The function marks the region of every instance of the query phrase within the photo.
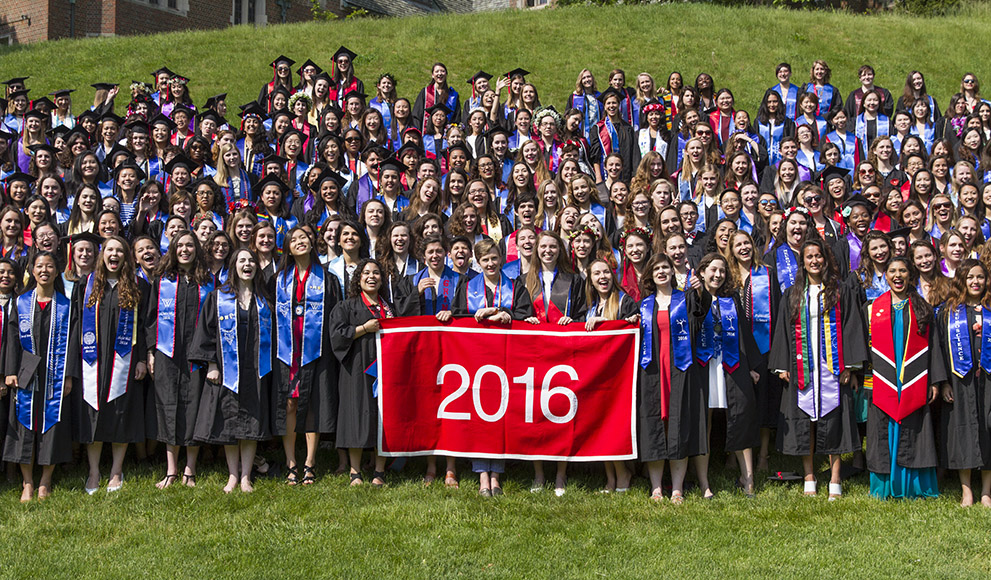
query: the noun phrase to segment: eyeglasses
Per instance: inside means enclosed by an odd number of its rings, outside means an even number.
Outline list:
[[[872,169],[863,169],[865,170],[860,170],[859,173],[861,175],[872,175],[876,172]]]
[[[630,204],[635,208],[645,208],[650,206],[650,202],[648,201],[640,201]]]

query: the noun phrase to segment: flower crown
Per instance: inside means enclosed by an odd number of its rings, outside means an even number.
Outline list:
[[[288,106],[289,110],[292,110],[295,104],[301,100],[305,101],[308,109],[311,108],[313,103],[311,98],[305,93],[301,91],[295,93],[289,98],[288,102]]]
[[[628,230],[624,230],[620,237],[620,247],[624,247],[628,236],[632,234],[637,234],[645,238],[652,243],[653,241],[653,235],[651,231],[646,228],[638,226]]]
[[[807,218],[811,215],[808,209],[802,206],[793,206],[784,210],[784,219],[786,220],[795,213],[800,213]]]
[[[250,209],[253,211],[258,212],[255,204],[248,200],[243,198],[228,203],[228,214],[232,215],[239,211],[243,209]]]
[[[136,81],[131,83],[130,88],[132,91],[136,90],[140,91],[144,95],[152,93],[152,88],[150,84]]]
[[[551,116],[554,120],[558,129],[562,128],[563,120],[560,114],[552,107],[540,107],[535,112],[532,118],[531,125],[536,129],[544,116]]]
[[[569,241],[576,239],[580,235],[586,235],[590,236],[594,240],[598,240],[599,236],[598,231],[592,228],[587,224],[585,224],[570,232],[568,236]]]

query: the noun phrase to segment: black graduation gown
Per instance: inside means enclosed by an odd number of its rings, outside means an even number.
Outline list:
[[[72,457],[71,395],[63,395],[61,420],[44,433],[40,429],[32,431],[26,428],[18,421],[13,398],[18,390],[11,389],[7,398],[9,402],[9,413],[3,449],[3,461],[25,464],[35,463],[39,465],[51,465],[70,462]],[[41,309],[35,301],[32,334],[35,340],[35,351],[42,359],[38,366],[31,384],[21,386],[33,389],[33,416],[39,426],[44,415],[47,384],[42,384],[47,372],[46,361],[49,351],[49,330],[54,302],[50,302],[45,309]],[[20,367],[22,351],[19,335],[17,306],[12,298],[5,331],[5,347],[4,370],[11,375],[17,375]],[[80,373],[78,350],[73,350],[71,338],[79,317],[70,315],[69,352],[59,353],[66,358],[65,376],[67,381],[71,378],[73,392],[79,388]]]
[[[742,450],[760,445],[759,432],[760,426],[754,382],[750,374],[751,370],[760,371],[761,356],[754,338],[750,321],[744,314],[738,298],[733,296],[739,327],[737,331],[738,343],[739,363],[736,369],[730,373],[724,366],[721,370],[725,375],[726,396],[727,400],[726,417],[727,425],[725,450],[730,451]],[[702,289],[700,299],[693,301],[692,316],[697,319],[694,324],[701,329],[703,319],[711,309],[713,298],[707,291]],[[710,359],[707,365],[698,364],[698,370],[703,385],[708,385]]]
[[[567,272],[559,272],[552,282],[550,300],[562,315],[567,315],[574,320],[584,319],[586,310],[585,283],[581,275]],[[543,282],[541,277],[540,284],[540,293],[530,297],[534,301],[542,298]],[[516,285],[526,286],[526,276],[524,275],[516,279]],[[544,324],[550,320],[541,319]],[[538,312],[535,305],[533,311]]]
[[[338,387],[339,407],[337,422],[336,447],[341,448],[372,448],[376,446],[378,422],[378,410],[372,387],[375,379],[364,372],[377,361],[376,344],[376,333],[371,333],[355,338],[355,328],[375,318],[360,295],[338,303],[330,316],[330,343],[334,354],[340,363]]]
[[[534,315],[532,300],[525,284],[517,280],[513,282],[513,295],[512,306],[508,311],[513,321],[521,321]],[[459,317],[465,317],[475,315],[467,306],[467,291],[468,277],[462,277],[456,290],[452,306],[452,315]],[[486,284],[486,304],[493,304],[494,294]]]
[[[761,428],[776,428],[778,424],[783,384],[779,377],[768,369],[768,360],[770,353],[761,354],[757,348],[756,354],[758,361],[751,368],[761,374],[760,379],[754,387],[756,398],[758,420]],[[747,318],[752,331],[753,323],[751,316],[753,297],[751,281],[751,275],[748,275],[738,293],[738,302],[741,307],[741,316]],[[767,267],[770,295],[771,330],[773,333],[774,323],[774,317],[778,314],[781,297],[780,287],[773,267]]]
[[[939,462],[941,467],[952,469],[991,469],[991,434],[988,414],[991,409],[991,387],[988,374],[980,368],[981,340],[980,333],[975,334],[972,330],[977,318],[973,308],[967,308],[967,324],[971,331],[970,341],[971,347],[970,358],[974,367],[962,379],[947,369],[945,380],[949,381],[954,399],[952,403],[940,401],[939,442]],[[943,308],[937,317],[936,331],[942,352],[948,357],[953,353],[949,343],[948,312]],[[944,363],[949,369],[949,358]]]
[[[195,444],[193,436],[206,370],[204,366],[192,371],[187,351],[193,337],[200,311],[198,285],[181,274],[178,278],[175,311],[175,340],[173,356],[169,357],[157,349],[158,298],[160,289],[160,280],[155,281],[148,303],[146,336],[149,348],[154,350],[155,372],[152,391],[155,402],[157,428],[153,438],[170,445],[187,446]]]
[[[136,315],[136,342],[132,350],[127,391],[112,401],[108,400],[114,356],[114,347],[120,310],[118,301],[119,283],[112,287],[107,283],[102,297],[97,304],[98,333],[98,392],[99,410],[93,409],[83,398],[82,382],[72,390],[73,403],[78,412],[75,440],[83,445],[96,442],[113,443],[137,443],[145,440],[144,414],[145,410],[144,392],[140,387],[141,382],[134,379],[136,365],[140,362],[145,362],[147,354],[146,327],[144,316],[147,312],[149,286],[144,280],[138,279],[137,284],[140,297]],[[86,289],[85,280],[75,284],[72,300],[79,310],[83,308]],[[70,341],[77,349],[81,342],[81,321]]]
[[[901,420],[898,443],[897,464],[903,467],[916,469],[937,467],[937,453],[933,415],[931,406],[927,404]],[[874,404],[870,404],[868,408],[866,434],[866,460],[868,470],[873,473],[886,474],[890,473],[891,463],[890,447],[888,442],[890,417]],[[930,324],[928,331],[929,340],[927,398],[929,386],[947,381],[947,370],[943,351],[934,324]],[[904,336],[908,337],[908,315],[903,315]],[[865,317],[870,314],[866,304],[864,308]],[[875,380],[875,388],[881,388]],[[869,354],[873,358],[874,354],[871,350]]]
[[[781,412],[777,433],[777,447],[783,454],[795,456],[807,456],[812,448],[812,420],[798,405],[798,363],[794,333],[794,323],[790,311],[790,298],[796,292],[805,292],[800,282],[785,291],[780,302],[774,325],[768,364],[769,371],[786,370],[790,373],[790,381],[783,392],[781,400]],[[820,454],[839,454],[852,452],[859,448],[859,442],[852,387],[840,384],[840,407],[818,419],[815,437],[815,453]],[[861,311],[849,288],[839,284],[844,362],[847,368],[866,362],[867,358],[866,332]],[[826,319],[823,313],[819,321]]]
[[[425,123],[424,115],[426,110],[425,97],[426,87],[420,89],[412,107],[410,121],[411,125],[423,131]],[[461,120],[461,116],[462,108],[460,104],[460,93],[452,112],[448,117],[449,124],[458,124]],[[435,104],[446,104],[446,102],[439,100],[435,100]]]
[[[335,383],[338,376],[337,361],[332,355],[330,314],[341,299],[341,289],[333,274],[325,270],[322,338],[321,353],[317,359],[299,369],[299,389],[296,416],[296,433],[334,433],[337,429],[338,405],[338,389]],[[287,414],[286,407],[293,391],[290,375],[290,366],[279,361],[278,367],[277,402],[274,411],[273,435],[285,435]],[[296,279],[292,269],[288,273],[293,279],[289,290],[293,308],[297,305],[295,298]],[[277,338],[273,334],[273,348],[277,354]],[[272,327],[275,334],[278,322]],[[314,269],[321,266],[313,264]]]
[[[622,157],[623,165],[620,177],[622,181],[629,183],[635,170],[639,166],[640,152],[632,126],[622,120],[619,124],[614,124],[619,142],[612,144],[612,151],[617,153]],[[589,136],[589,143],[590,157],[594,163],[603,163],[603,148],[599,134],[599,129],[597,125],[592,127]]]
[[[11,399],[9,391],[0,398],[0,434],[6,434],[8,426],[9,403]],[[0,341],[0,377],[6,377],[7,373],[6,357],[8,348],[7,345],[12,341],[7,339],[4,335]],[[1,306],[3,318],[3,324],[2,331],[5,336],[7,332],[7,321],[12,309],[16,297],[11,294],[6,305]],[[17,368],[13,368],[9,371],[16,374]],[[2,454],[2,445],[0,445],[0,454]]]
[[[258,306],[253,301],[247,311],[237,306],[238,388],[237,394],[224,386],[221,381],[217,383],[204,382],[193,438],[204,443],[231,445],[242,440],[264,441],[272,438],[272,411],[277,405],[275,385],[277,370],[274,342],[271,353],[271,372],[262,378],[258,379],[259,335]],[[217,292],[213,291],[205,299],[201,315],[188,352],[188,357],[206,366],[215,362],[223,374],[223,344],[219,339],[219,326],[217,304]],[[270,308],[271,326],[274,340],[275,330],[274,308]]]
[[[676,460],[708,453],[708,407],[706,383],[700,372],[694,356],[694,348],[699,328],[697,317],[689,316],[689,322],[693,352],[691,365],[686,371],[682,371],[672,364],[668,369],[660,369],[660,340],[652,340],[652,359],[646,368],[641,367],[638,385],[638,457],[640,461]],[[668,420],[662,420],[660,372],[671,372],[671,382]],[[690,313],[696,309],[697,295],[689,291],[686,295],[686,307]],[[653,337],[659,337],[657,318],[660,310],[655,303],[653,326]],[[670,360],[674,362],[673,348],[669,354]],[[655,300],[656,296],[649,296],[647,300]]]

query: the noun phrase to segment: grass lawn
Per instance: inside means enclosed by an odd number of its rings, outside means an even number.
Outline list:
[[[461,461],[461,490],[446,490],[440,480],[427,490],[421,482],[424,460],[415,460],[401,474],[390,473],[387,488],[348,488],[348,477],[322,473],[314,486],[289,488],[280,480],[258,480],[255,494],[222,494],[227,472],[221,463],[201,465],[198,488],[154,489],[165,465],[125,465],[125,489],[109,497],[102,489],[92,498],[82,492],[84,468],[59,468],[52,499],[19,505],[19,486],[5,484],[0,491],[0,577],[9,578],[93,577],[214,578],[327,577],[436,578],[440,577],[549,578],[592,577],[638,578],[663,571],[687,578],[740,577],[895,577],[986,578],[991,571],[991,509],[960,509],[957,479],[951,472],[941,486],[949,492],[936,500],[880,502],[868,496],[866,475],[847,483],[842,501],[827,503],[824,483],[817,498],[803,498],[801,486],[762,485],[753,501],[732,490],[733,472],[718,468],[711,478],[717,498],[707,502],[694,490],[682,506],[650,502],[646,479],[638,478],[632,491],[623,495],[598,493],[604,480],[598,467],[572,466],[567,495],[557,499],[550,488],[539,494],[529,493],[532,471],[527,464],[510,465],[503,498],[482,499],[477,494],[477,479]],[[336,454],[321,451],[320,466],[336,466]],[[774,456],[771,467],[795,469],[796,463]]]
[[[529,79],[539,87],[542,102],[562,108],[581,68],[590,67],[602,89],[612,68],[624,68],[630,85],[638,72],[649,71],[662,85],[672,69],[681,71],[689,83],[700,70],[714,75],[716,87],[728,86],[734,91],[738,106],[754,112],[765,89],[775,83],[774,68],[781,60],[793,63],[795,82],[805,82],[813,59],[824,58],[834,71],[832,82],[846,95],[859,86],[856,71],[866,61],[878,70],[876,82],[900,95],[908,72],[916,67],[926,74],[929,91],[944,108],[968,70],[991,83],[991,61],[981,57],[981,39],[991,38],[991,9],[974,7],[959,16],[927,19],[898,15],[873,16],[676,3],[667,5],[597,8],[590,7],[467,15],[441,15],[403,19],[368,19],[252,28],[244,26],[217,31],[177,33],[152,36],[68,40],[0,49],[0,76],[29,75],[33,97],[61,88],[78,88],[74,105],[77,112],[92,102],[92,82],[151,81],[150,72],[164,64],[192,79],[190,89],[198,107],[210,95],[228,91],[230,107],[256,98],[261,85],[271,80],[270,60],[283,53],[301,62],[309,56],[324,67],[340,43],[360,54],[355,70],[373,96],[378,74],[388,71],[397,76],[399,94],[412,99],[428,80],[431,63],[440,59],[449,66],[451,85],[465,95],[466,80],[479,69],[501,74],[520,65],[535,73]],[[127,99],[118,99],[118,112],[123,112]]]

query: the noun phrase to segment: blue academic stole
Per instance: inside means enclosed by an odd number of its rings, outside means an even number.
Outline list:
[[[276,286],[276,301],[277,335],[278,342],[277,355],[280,361],[291,366],[293,353],[292,322],[294,316],[303,316],[302,350],[300,363],[301,367],[317,359],[322,354],[323,318],[325,276],[323,268],[313,264],[307,277],[303,303],[293,307],[293,283],[296,277],[296,268],[286,272],[278,278]]]
[[[770,345],[771,315],[770,296],[770,278],[766,265],[751,270],[751,317],[754,336],[761,354],[768,354]]]
[[[780,142],[783,138],[784,124],[773,122],[773,120],[769,120],[768,124],[757,123],[758,132],[765,140],[769,157],[769,161],[772,165],[777,163],[781,158],[779,147]]]
[[[486,292],[485,275],[479,275],[469,281],[467,285],[466,302],[469,313],[473,314],[479,310],[488,306]],[[500,273],[500,282],[494,292],[493,306],[508,310],[512,309],[513,303],[514,283],[504,273]]]
[[[675,368],[685,372],[691,364],[692,360],[691,340],[688,320],[686,298],[685,293],[679,290],[672,290],[668,313],[669,317]],[[653,343],[654,315],[656,304],[656,297],[652,295],[643,299],[640,304],[640,323],[643,337],[642,341],[640,361],[641,367],[646,369],[652,361]]]
[[[426,306],[426,311],[422,314],[429,315],[435,315],[441,311],[450,310],[454,293],[459,281],[460,275],[452,269],[445,266],[438,283],[438,293],[432,288],[426,288],[424,295]],[[428,268],[424,268],[413,275],[413,282],[414,286],[418,285],[420,281],[429,276],[429,272]]]
[[[971,343],[971,330],[967,321],[967,305],[963,304],[948,312],[948,330],[950,350],[949,356],[951,369],[956,376],[963,378],[972,370],[973,366]],[[982,306],[981,311],[982,317],[980,365],[985,371],[991,373],[991,311]]]
[[[696,354],[698,360],[704,367],[716,353],[722,352],[724,368],[729,372],[735,371],[739,364],[739,346],[738,331],[739,327],[737,313],[734,300],[730,297],[713,298],[717,302],[720,312],[721,332],[716,336],[714,317],[711,308],[706,314],[702,321],[699,345]]]
[[[794,284],[797,273],[797,261],[787,244],[781,244],[776,251],[776,264],[780,290],[783,292]]]
[[[237,394],[239,389],[239,349],[237,331],[237,317],[238,307],[236,295],[231,292],[218,291],[217,295],[219,336],[222,355],[222,385]],[[271,372],[271,310],[265,301],[260,297],[256,295],[254,297],[258,312],[259,332],[258,359],[258,379],[263,378]]]
[[[823,86],[819,87],[810,82],[805,86],[805,92],[814,92],[818,98],[819,102],[816,113],[817,116],[823,116],[824,114],[829,112],[829,108],[835,96],[835,87],[830,84],[824,84]]]
[[[826,140],[837,145],[841,152],[841,161],[837,163],[837,167],[849,170],[854,168],[857,138],[855,134],[847,132],[841,137],[838,132],[834,131],[826,135]]]
[[[502,269],[502,275],[507,277],[512,280],[519,278],[521,274],[521,258],[505,263]]]
[[[156,349],[169,357],[174,357],[176,312],[178,291],[178,276],[173,280],[163,276],[159,281],[157,331]],[[198,285],[197,320],[199,315],[200,308],[206,296],[213,288],[213,284]]]
[[[783,105],[784,103],[786,116],[793,119],[796,117],[798,94],[798,88],[795,84],[790,84],[787,93],[783,95],[780,84],[774,85],[773,89],[781,98]]]
[[[66,354],[68,346],[71,308],[69,299],[63,294],[56,292],[49,306],[52,310],[48,333],[48,350],[45,363],[46,375],[44,385],[44,411],[41,428],[41,432],[46,432],[60,420],[61,416],[66,366]],[[21,295],[17,300],[19,336],[21,347],[24,351],[37,355],[33,333],[36,293],[36,289]],[[20,385],[14,395],[15,413],[20,424],[27,429],[36,431],[38,426],[33,424],[33,414],[34,392],[25,385]]]

